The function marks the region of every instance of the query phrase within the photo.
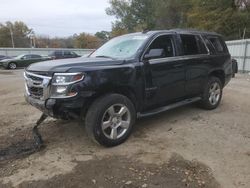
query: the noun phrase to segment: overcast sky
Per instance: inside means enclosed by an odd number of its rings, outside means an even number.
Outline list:
[[[105,14],[105,10],[109,5],[107,0],[0,0],[0,22],[13,21],[19,20],[25,22],[28,26],[34,30],[36,34],[42,34],[52,36],[67,36],[72,35],[75,33],[85,32],[93,34],[98,31],[104,30],[111,31],[111,22],[115,19]]]

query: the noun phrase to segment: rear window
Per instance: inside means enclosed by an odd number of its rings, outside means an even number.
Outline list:
[[[204,43],[201,37],[197,35],[187,35],[181,34],[183,35],[180,35],[182,42],[183,47],[183,51],[184,55],[191,55],[202,54],[206,54],[208,53]]]
[[[211,36],[207,37],[209,41],[210,41],[216,52],[220,53],[224,53],[227,52],[227,48],[226,47],[220,38],[215,36]]]

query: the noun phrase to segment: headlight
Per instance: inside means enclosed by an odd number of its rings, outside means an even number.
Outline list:
[[[84,77],[83,73],[55,73],[52,80],[52,85],[69,85],[80,81],[83,80]]]
[[[76,95],[77,93],[76,91],[72,91],[71,86],[72,88],[72,84],[73,84],[80,81],[84,79],[84,74],[82,73],[55,73],[52,79],[51,94],[51,98],[63,98],[72,97]]]

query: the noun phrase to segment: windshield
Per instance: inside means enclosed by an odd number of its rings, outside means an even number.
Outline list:
[[[109,41],[101,47],[94,52],[90,57],[108,57],[118,59],[123,59],[133,57],[136,53],[137,51],[148,37],[149,36],[143,35],[125,35],[127,36],[123,36],[115,38]]]
[[[23,54],[15,57],[13,58],[15,59],[20,59],[25,55]]]

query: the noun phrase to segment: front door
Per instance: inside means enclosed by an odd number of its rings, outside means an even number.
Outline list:
[[[185,96],[185,64],[181,59],[177,57],[177,54],[174,35],[167,34],[165,35],[161,35],[155,38],[144,54],[143,58],[145,78],[146,102],[148,107],[157,105],[158,106],[163,106],[167,104],[175,101]],[[163,54],[159,57],[148,59],[146,59],[147,55],[151,49],[163,49]]]

